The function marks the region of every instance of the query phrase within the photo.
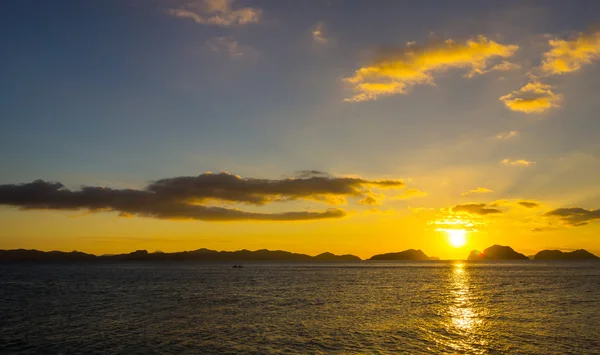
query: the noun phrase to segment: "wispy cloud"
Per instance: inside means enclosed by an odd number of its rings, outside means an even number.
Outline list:
[[[207,45],[211,51],[219,53],[224,53],[232,58],[238,58],[243,56],[247,54],[250,50],[249,48],[240,46],[236,39],[231,36],[222,36],[211,39],[207,41]]]
[[[453,212],[463,212],[465,213],[481,215],[496,214],[502,213],[502,211],[498,209],[488,207],[483,203],[480,204],[463,204],[454,206],[452,209]]]
[[[494,71],[508,71],[517,70],[521,68],[521,65],[507,61],[502,61],[502,62],[494,66],[489,70]]]
[[[470,190],[462,193],[461,195],[464,196],[468,196],[474,194],[484,194],[493,192],[493,190],[487,188],[481,187],[477,187],[476,189]]]
[[[559,107],[562,95],[554,93],[551,86],[535,81],[527,84],[518,90],[499,98],[500,101],[504,102],[506,107],[513,111],[518,111],[528,113],[541,113],[551,108]]]
[[[534,201],[519,201],[518,204],[524,207],[529,208],[535,208],[540,206],[540,204],[538,202]]]
[[[507,58],[513,56],[519,47],[515,45],[504,45],[488,39],[484,36],[480,36],[460,44],[452,40],[420,46],[410,44],[400,50],[384,53],[381,59],[368,66],[356,70],[353,76],[343,79],[346,83],[350,85],[355,94],[344,101],[359,101],[374,100],[379,98],[396,94],[406,94],[412,86],[420,84],[434,84],[434,73],[456,68],[465,68],[469,70],[465,76],[472,77],[486,72],[490,60],[496,58]]]
[[[546,74],[563,74],[579,70],[584,64],[588,64],[596,60],[600,59],[600,32],[594,32],[585,34],[581,33],[576,38],[571,40],[552,39],[548,42],[551,48],[548,52],[544,53],[544,59],[541,66],[542,72]]]
[[[275,202],[282,202],[298,200],[312,200],[335,205],[339,199],[348,197],[363,198],[370,196],[371,188],[404,187],[404,182],[397,180],[385,180],[377,181],[358,178],[314,176],[306,178],[291,178],[278,180],[245,178],[227,173],[206,173],[196,176],[184,176],[158,180],[151,183],[144,189],[117,189],[85,186],[80,190],[70,190],[60,183],[37,180],[32,183],[0,185],[0,205],[14,206],[25,210],[34,209],[63,210],[86,210],[91,212],[110,211],[120,212],[122,216],[139,216],[163,219],[187,219],[211,221],[257,220],[272,221],[310,220],[342,217],[346,215],[345,211],[338,209],[328,209],[324,211],[297,211],[277,213],[268,213],[248,212],[233,208],[216,207],[207,205],[211,201],[216,200],[241,204],[251,204],[259,206]]]
[[[324,30],[325,27],[323,22],[318,22],[311,30],[311,34],[313,39],[316,43],[322,44],[326,44],[330,41],[329,40],[325,35]]]
[[[516,160],[505,159],[500,162],[505,165],[516,166],[529,166],[535,164],[535,162],[521,159],[517,160]]]
[[[245,25],[260,22],[262,15],[262,10],[257,8],[249,7],[239,7],[235,6],[235,0],[194,0],[188,2],[179,8],[172,8],[167,11],[170,15],[181,18],[190,19],[199,24],[221,26],[225,27],[239,25]]]
[[[495,138],[499,140],[507,140],[515,137],[519,135],[519,132],[517,131],[511,131],[507,132],[502,132],[496,135]]]
[[[575,227],[582,226],[586,225],[595,220],[600,219],[600,209],[589,210],[582,208],[575,207],[573,208],[559,208],[548,212],[543,215],[549,217],[557,217],[565,224],[569,226]]]

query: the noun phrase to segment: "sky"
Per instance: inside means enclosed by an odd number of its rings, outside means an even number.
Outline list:
[[[137,249],[176,251],[206,248],[221,250],[278,249],[314,255],[326,251],[363,257],[413,248],[443,259],[465,259],[471,249],[482,250],[494,244],[507,245],[529,256],[543,249],[573,250],[583,248],[600,255],[600,100],[600,1],[341,1],[160,0],[46,1],[19,0],[0,3],[0,227],[0,249],[31,248],[42,250],[77,250],[97,254],[130,252]]]

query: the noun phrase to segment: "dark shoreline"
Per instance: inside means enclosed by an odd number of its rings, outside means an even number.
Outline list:
[[[76,251],[71,252],[53,251],[46,252],[37,250],[15,249],[11,250],[0,250],[0,263],[124,263],[137,262],[160,263],[186,262],[203,263],[236,263],[245,262],[278,263],[282,262],[305,263],[356,263],[368,261],[372,263],[381,262],[423,262],[430,263],[450,261],[429,257],[420,250],[410,249],[402,252],[379,254],[365,260],[353,255],[337,255],[326,252],[315,256],[278,250],[273,251],[264,249],[253,251],[246,250],[232,251],[218,251],[206,249],[168,253],[158,252],[150,253],[145,250],[139,250],[127,254],[103,255],[99,256]],[[571,252],[563,252],[555,250],[545,250],[538,253],[534,256],[528,257],[516,252],[509,247],[495,245],[480,252],[474,250],[465,261],[471,262],[492,261],[573,261],[600,260],[597,256],[582,249]]]

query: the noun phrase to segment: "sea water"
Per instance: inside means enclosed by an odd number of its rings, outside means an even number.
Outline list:
[[[174,263],[75,264],[22,264],[0,265],[0,354],[268,354],[272,353],[305,354],[401,353],[420,354],[446,353],[491,354],[600,354],[600,262],[523,262],[457,262],[393,263],[373,262],[310,264],[290,263],[241,263],[244,268],[232,268],[232,264]]]

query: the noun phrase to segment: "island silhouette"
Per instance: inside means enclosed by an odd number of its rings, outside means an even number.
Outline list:
[[[167,253],[158,251],[151,253],[145,250],[137,250],[131,253],[110,255],[97,255],[75,251],[70,252],[29,250],[23,249],[0,250],[0,262],[23,262],[27,263],[44,262],[138,262],[186,261],[209,262],[284,262],[288,261],[301,262],[324,262],[337,261],[350,262],[363,261],[360,257],[350,254],[338,255],[328,252],[321,253],[315,256],[279,250],[271,250],[263,249],[252,251],[246,249],[235,251],[219,251],[203,248],[198,250]],[[481,252],[473,249],[466,260],[477,261],[506,260],[560,260],[564,261],[581,260],[599,260],[599,257],[583,249],[567,252],[556,250],[542,250],[530,258],[507,246],[494,245]],[[427,256],[422,250],[408,249],[408,250],[375,255],[365,260],[380,261],[427,261],[440,260],[439,258]]]
[[[220,262],[267,261],[338,261],[361,261],[359,257],[352,255],[337,255],[327,252],[315,256],[278,250],[273,251],[265,249],[253,251],[248,250],[230,251],[219,251],[202,248],[197,250],[170,253],[160,252],[149,253],[145,250],[138,250],[128,254],[102,255],[98,256],[77,251],[68,252],[56,251],[47,252],[36,250],[15,249],[11,250],[0,250],[0,262],[85,262],[108,261],[116,262],[143,261],[159,262],[164,261],[187,261]]]
[[[583,249],[573,251],[569,252],[563,252],[559,250],[544,250],[537,253],[533,258],[535,260],[595,260],[600,259],[599,257]]]
[[[487,248],[482,252],[475,250],[471,251],[467,259],[468,260],[529,260],[529,258],[523,254],[519,253],[515,251],[511,247],[507,246],[494,245]]]
[[[409,249],[404,251],[400,252],[380,254],[372,256],[369,260],[415,260],[419,261],[428,260],[433,260],[425,254],[422,250]]]

